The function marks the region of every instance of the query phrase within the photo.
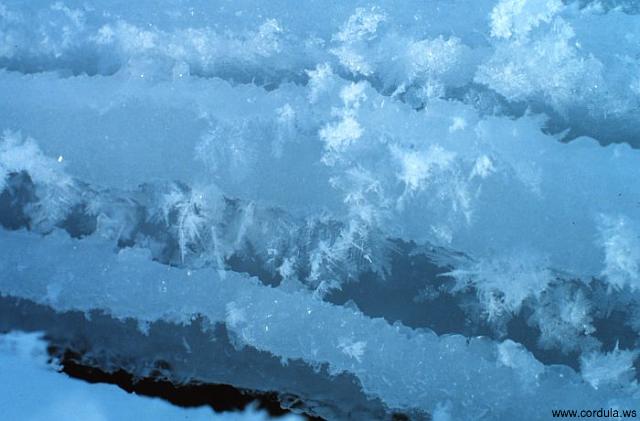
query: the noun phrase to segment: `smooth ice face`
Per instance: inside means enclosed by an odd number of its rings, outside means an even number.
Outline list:
[[[134,318],[144,327],[158,320],[186,326],[199,316],[226,327],[235,344],[355,376],[366,395],[380,399],[390,410],[425,411],[440,419],[481,412],[493,420],[518,413],[540,418],[539,408],[583,407],[588,404],[629,406],[638,396],[635,370],[640,329],[640,142],[640,27],[637,7],[630,1],[506,0],[409,2],[400,6],[392,2],[269,2],[110,2],[0,2],[0,217],[2,245],[0,294],[49,306],[58,311],[102,311],[117,319]]]

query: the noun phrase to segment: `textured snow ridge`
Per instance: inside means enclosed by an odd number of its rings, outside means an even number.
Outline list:
[[[134,323],[147,335],[151,326],[166,326],[167,336],[193,329],[234,347],[224,351],[239,367],[246,352],[256,352],[283,363],[271,380],[259,368],[272,362],[265,357],[236,375],[238,384],[302,396],[311,412],[330,418],[357,417],[336,390],[320,397],[312,382],[352,382],[371,403],[362,413],[395,412],[438,419],[547,419],[552,408],[631,407],[640,397],[637,387],[640,338],[640,12],[634,0],[543,0],[361,1],[239,1],[36,1],[0,0],[0,295],[7,304],[16,300],[53,311],[92,314]],[[184,367],[168,376],[182,381],[235,380],[207,375],[201,367]],[[107,355],[100,364],[126,361],[132,351],[103,349],[87,339],[87,349]],[[51,326],[36,316],[26,328],[52,333]],[[293,381],[300,366],[318,374]],[[17,311],[5,303],[1,312],[13,321]]]
[[[352,309],[328,304],[302,292],[288,292],[262,285],[253,278],[234,273],[220,273],[205,269],[193,272],[151,262],[148,253],[131,248],[114,255],[109,244],[98,240],[74,240],[57,230],[45,238],[18,231],[13,233],[4,232],[2,240],[13,245],[5,254],[1,269],[5,275],[0,287],[5,294],[49,305],[59,311],[81,311],[102,310],[117,318],[134,318],[143,324],[161,320],[187,325],[199,315],[212,324],[224,323],[239,347],[248,346],[267,351],[285,360],[303,360],[310,364],[326,364],[333,373],[349,372],[355,375],[368,395],[381,398],[392,409],[421,409],[431,412],[443,405],[449,406],[452,416],[461,417],[474,408],[488,406],[496,418],[513,417],[519,413],[535,419],[541,408],[548,409],[564,404],[578,405],[586,400],[603,407],[615,405],[628,406],[638,399],[639,393],[636,383],[626,383],[624,375],[612,376],[609,369],[605,378],[594,368],[589,369],[588,383],[598,382],[596,390],[569,368],[556,366],[546,367],[537,361],[521,346],[511,341],[495,342],[480,338],[466,338],[458,335],[438,336],[428,331],[413,331],[400,325],[391,325],[381,319],[371,319]],[[584,360],[587,366],[612,363]],[[26,258],[33,263],[26,267],[19,263]]]

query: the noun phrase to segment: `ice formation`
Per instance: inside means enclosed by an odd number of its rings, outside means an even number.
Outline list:
[[[15,329],[38,330],[83,353],[88,361],[111,369],[128,358],[151,364],[164,352],[135,355],[135,343],[178,343],[172,368],[161,375],[175,382],[223,382],[299,398],[292,410],[331,419],[388,417],[397,412],[418,419],[548,419],[554,409],[609,408],[634,409],[640,399],[637,374],[640,325],[640,11],[634,1],[512,0],[377,2],[352,1],[262,2],[152,1],[95,3],[2,0],[0,7],[0,242],[0,308]],[[132,320],[141,334],[129,348],[88,336],[64,314],[86,314],[87,322],[118,331]],[[211,360],[179,365],[182,356],[196,352],[182,334],[194,326],[218,343],[197,348]],[[226,372],[214,351],[228,341],[225,358],[247,368]],[[70,326],[64,335],[36,312],[50,311],[50,319]],[[318,384],[336,385],[331,392],[320,392]],[[15,318],[20,305],[33,310]],[[153,375],[137,366],[127,368],[139,374]]]

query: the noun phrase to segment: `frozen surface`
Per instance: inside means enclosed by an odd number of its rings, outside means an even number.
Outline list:
[[[400,5],[389,1],[271,1],[62,2],[2,0],[0,4],[0,228],[0,293],[65,311],[100,311],[119,319],[135,319],[142,331],[156,320],[187,326],[200,317],[226,329],[239,349],[245,347],[356,377],[366,395],[379,399],[392,411],[499,419],[521,413],[532,419],[548,416],[549,408],[626,405],[636,402],[640,317],[640,13],[635,1],[540,0],[410,1]]]

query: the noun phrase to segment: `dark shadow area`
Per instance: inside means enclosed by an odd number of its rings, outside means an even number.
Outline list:
[[[465,315],[459,304],[460,298],[447,293],[452,284],[451,278],[441,275],[450,269],[437,266],[428,256],[416,252],[417,246],[413,243],[404,242],[400,240],[393,240],[393,248],[397,251],[391,254],[391,272],[385,280],[373,273],[365,271],[357,281],[344,284],[341,290],[334,291],[326,300],[338,305],[343,305],[350,300],[368,317],[383,317],[391,324],[398,321],[411,328],[430,328],[440,335],[448,333],[459,333],[469,336],[491,334],[490,330],[475,326],[469,326]],[[433,294],[425,294],[426,287]]]
[[[617,347],[621,349],[635,349],[640,341],[640,336],[627,324],[631,317],[630,313],[617,310],[613,310],[610,314],[606,314],[605,317],[595,319],[593,324],[596,330],[595,336],[603,343],[603,347],[605,351],[609,352]]]
[[[31,222],[30,218],[25,211],[28,206],[37,201],[37,197],[35,193],[35,187],[28,173],[24,171],[17,173],[12,173],[7,177],[5,189],[0,192],[0,225],[10,230],[17,230],[23,228],[29,228]]]
[[[90,383],[106,383],[116,385],[127,392],[145,396],[160,398],[180,407],[193,407],[208,406],[217,412],[244,410],[248,406],[253,403],[258,408],[266,411],[272,416],[280,416],[292,412],[281,407],[277,393],[264,393],[241,390],[230,385],[214,384],[187,384],[177,385],[170,382],[153,378],[136,378],[129,373],[121,369],[111,372],[107,372],[97,367],[86,366],[79,363],[82,359],[80,355],[71,351],[60,349],[54,346],[50,346],[47,351],[62,366],[61,371],[73,378],[81,379]],[[323,420],[319,417],[305,415],[308,420]]]

